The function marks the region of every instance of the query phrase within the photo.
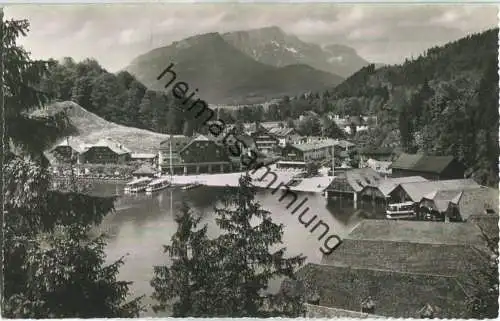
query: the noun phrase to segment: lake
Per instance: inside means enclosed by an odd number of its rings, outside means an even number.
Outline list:
[[[210,237],[218,236],[218,229],[215,224],[213,207],[217,204],[217,199],[224,192],[224,188],[202,187],[186,191],[175,189],[168,189],[149,195],[142,194],[132,195],[123,195],[123,185],[111,184],[96,184],[93,189],[101,195],[111,195],[117,193],[121,195],[115,203],[116,212],[107,216],[101,226],[109,236],[106,252],[108,261],[113,261],[125,255],[125,264],[121,267],[119,278],[123,280],[132,281],[131,290],[133,296],[146,295],[143,302],[148,306],[154,302],[150,297],[152,290],[149,283],[153,275],[153,265],[169,264],[170,260],[163,252],[163,245],[168,244],[177,227],[170,209],[170,201],[172,197],[173,212],[176,212],[178,206],[183,199],[188,201],[193,211],[202,217],[202,224],[207,224]],[[312,225],[307,228],[299,222],[297,215],[307,206],[310,210],[304,220],[315,215],[330,227],[329,235],[336,234],[341,238],[348,234],[357,223],[363,219],[363,211],[339,204],[327,206],[326,199],[321,194],[305,193],[298,193],[298,203],[307,197],[307,201],[295,215],[291,214],[292,209],[286,209],[287,199],[280,202],[278,193],[273,195],[270,190],[260,190],[255,197],[263,207],[272,213],[273,220],[284,225],[283,246],[285,246],[289,255],[303,254],[307,257],[306,262],[320,263],[322,255],[320,248],[324,243],[317,238],[322,233],[319,228],[314,234],[310,232]],[[275,291],[279,288],[280,280],[270,283],[270,291]],[[151,309],[142,316],[168,316],[168,313],[154,314]]]

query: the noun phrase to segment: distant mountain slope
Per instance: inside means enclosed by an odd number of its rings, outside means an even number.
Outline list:
[[[74,102],[67,101],[54,104],[46,108],[45,112],[59,112],[64,110],[71,123],[77,130],[77,137],[86,143],[94,143],[103,138],[109,137],[121,143],[133,152],[153,152],[157,151],[161,141],[168,139],[169,135],[161,134],[146,130],[120,125],[107,121],[96,115],[86,110]]]
[[[372,65],[365,67],[331,90],[306,98],[298,97],[292,101],[298,106],[306,103],[321,111],[328,111],[338,114],[358,115],[363,114],[376,115],[378,120],[378,128],[370,132],[359,133],[357,140],[360,146],[401,148],[410,153],[419,152],[431,155],[452,155],[468,166],[467,174],[483,184],[494,185],[498,183],[498,159],[499,155],[498,136],[499,121],[498,106],[498,28],[476,34],[472,34],[443,46],[431,48],[422,56],[399,65],[376,68]]]
[[[305,42],[293,35],[287,34],[277,26],[243,31],[228,32],[222,35],[225,40],[232,45],[256,60],[269,65],[280,67],[295,64],[307,64],[314,68],[345,77],[349,76],[369,63],[358,55],[354,49],[343,45],[328,45],[323,48],[319,45]]]
[[[155,78],[171,63],[175,63],[173,69],[177,75],[177,81],[181,80],[186,82],[192,90],[199,88],[197,96],[211,104],[220,103],[239,103],[253,101],[264,101],[278,96],[296,94],[313,90],[318,90],[330,87],[339,83],[344,79],[336,75],[329,74],[310,68],[297,67],[283,69],[258,62],[226,42],[217,32],[192,37],[173,43],[169,46],[155,49],[134,59],[126,69],[139,80],[150,88],[160,90],[171,79],[169,74],[159,81]]]

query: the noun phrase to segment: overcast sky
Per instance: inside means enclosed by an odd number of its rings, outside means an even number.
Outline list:
[[[497,26],[497,7],[492,5],[428,5],[310,4],[197,4],[91,5],[42,6],[38,5],[11,6],[5,9],[6,18],[27,18],[31,24],[31,33],[20,42],[37,58],[60,58],[68,55],[78,60],[94,56],[108,71],[116,71],[126,66],[134,57],[156,47],[164,46],[188,36],[209,32],[223,32],[277,25],[286,32],[294,34],[303,40],[319,43],[337,43],[351,46],[363,57],[371,62],[398,63],[412,55],[416,56],[427,48],[460,38],[468,34]]]

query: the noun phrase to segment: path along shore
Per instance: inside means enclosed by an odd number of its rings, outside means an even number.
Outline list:
[[[235,173],[207,174],[192,175],[172,176],[171,181],[173,185],[182,185],[199,183],[206,186],[221,187],[229,186],[230,187],[236,187],[240,184],[238,182],[241,176],[247,174],[244,172],[239,172]],[[262,169],[253,174],[249,175],[253,178],[252,182],[256,187],[274,189],[281,185],[280,189],[284,189],[283,185],[286,185],[296,176],[298,172],[283,171],[273,169],[266,175],[266,169]],[[300,178],[291,186],[288,188],[292,191],[322,193],[334,178],[330,176],[317,176],[319,177],[305,178]],[[276,174],[277,180],[275,177],[272,173]],[[164,176],[165,178],[169,178],[169,176]]]

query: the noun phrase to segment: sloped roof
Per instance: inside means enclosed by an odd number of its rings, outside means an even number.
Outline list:
[[[481,256],[476,249],[469,245],[459,244],[435,244],[379,240],[375,241],[371,240],[362,240],[344,239],[342,243],[328,256],[323,256],[321,264],[343,267],[363,268],[392,271],[406,273],[416,273],[452,276],[460,276],[467,273],[476,268],[476,263]],[[467,224],[465,223],[454,223],[457,224]]]
[[[357,192],[361,191],[365,186],[376,186],[382,181],[382,177],[377,172],[370,168],[362,168],[356,169],[349,170],[344,173],[347,180],[353,189]]]
[[[355,146],[356,144],[353,143],[345,140],[338,140],[340,141],[336,141],[335,145],[338,146],[343,147],[341,148],[346,148]]]
[[[455,317],[456,318],[463,317],[467,306],[463,303],[467,296],[466,291],[456,278],[437,275],[404,273],[371,269],[362,269],[315,264],[309,263],[297,272],[298,279],[304,281],[306,291],[313,289],[319,293],[320,301],[319,305],[324,306],[349,310],[360,310],[361,304],[367,297],[371,297],[375,304],[375,314],[393,317],[419,317],[418,313],[424,305],[430,302],[441,310],[439,316],[445,318]]]
[[[387,197],[388,197],[391,192],[398,186],[403,183],[418,182],[427,182],[428,180],[420,176],[408,176],[410,177],[391,178],[383,180],[381,182],[378,186],[378,188],[383,195]]]
[[[77,152],[80,153],[84,152],[86,150],[86,146],[84,142],[78,138],[76,137],[67,137],[69,138],[64,138],[61,142],[55,145],[52,149],[53,150],[58,147],[61,146],[68,146],[70,147]]]
[[[450,163],[454,160],[454,156],[431,156],[420,154],[408,154],[404,153],[399,156],[399,158],[393,162],[392,167],[394,169],[398,169],[418,171],[433,173],[440,173],[447,168]]]
[[[416,182],[404,183],[400,184],[401,187],[414,202],[420,202],[423,197],[428,194],[435,191],[444,190],[459,189],[476,188],[480,186],[472,179],[455,179],[453,180],[432,181],[422,182]]]
[[[324,139],[326,140],[316,141],[310,143],[292,144],[292,146],[304,152],[312,150],[317,149],[332,147],[335,145],[335,140],[331,139]]]
[[[172,152],[178,152],[183,149],[185,145],[186,145],[190,142],[192,138],[187,136],[181,135],[172,135],[172,136],[165,140],[160,143],[160,145],[163,149],[167,148],[168,149],[169,148],[170,140],[172,141]]]
[[[460,214],[462,219],[466,220],[472,215],[482,214],[485,209],[494,209],[498,216],[499,202],[499,190],[488,187],[482,186],[478,188],[462,190],[455,198],[451,200],[451,203],[456,204],[459,208]]]
[[[286,137],[294,133],[295,130],[292,128],[271,128],[269,131],[270,134],[280,137]]]
[[[131,156],[131,158],[155,158],[157,155],[153,153],[132,153]]]
[[[379,241],[402,242],[425,244],[430,244],[483,245],[484,243],[479,228],[473,224],[436,222],[416,221],[373,220],[370,219],[360,222],[345,239]]]
[[[90,144],[87,149],[87,150],[93,147],[107,147],[117,154],[122,154],[131,153],[131,151],[121,144],[121,143],[110,138],[103,138],[96,143],[94,144]]]

